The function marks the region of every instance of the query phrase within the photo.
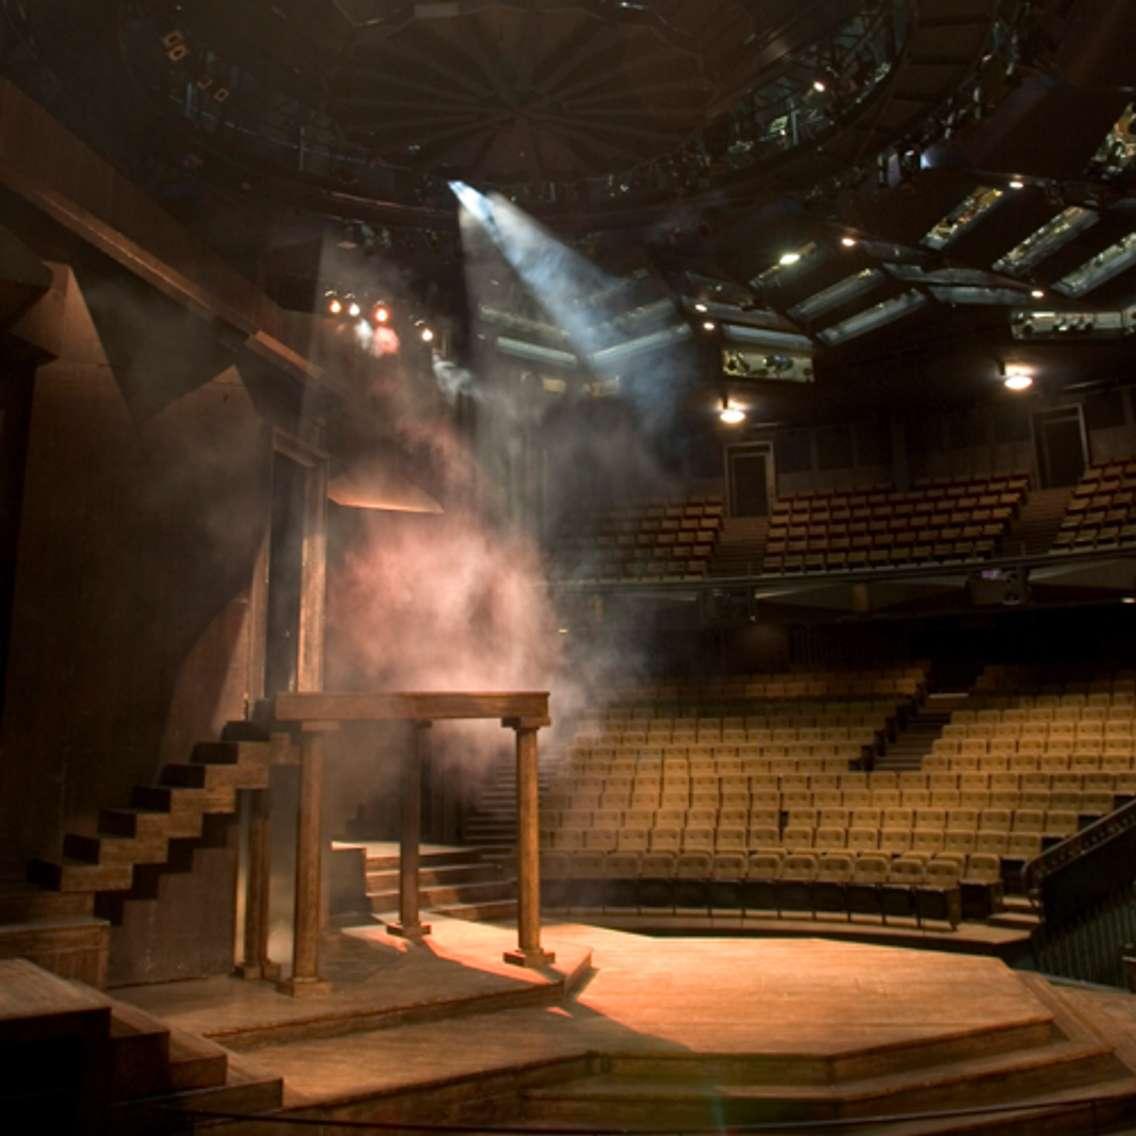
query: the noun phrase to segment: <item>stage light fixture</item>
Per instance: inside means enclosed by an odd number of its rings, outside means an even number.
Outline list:
[[[1015,392],[1023,392],[1031,388],[1034,381],[1032,375],[1023,370],[1010,368],[1003,381],[1005,387],[1009,390]]]
[[[333,296],[328,301],[327,307],[330,314],[335,315],[341,314],[343,310],[343,305],[339,298]]]
[[[694,304],[694,311],[701,313],[705,313],[708,311],[708,307],[705,303],[699,302]]]
[[[1126,605],[1132,605],[1136,604],[1136,596],[1126,596],[1122,598],[1121,602]]]
[[[427,326],[422,326],[419,332],[419,336],[424,343],[431,343],[435,338],[433,330]]]
[[[349,316],[356,319],[361,313],[361,307],[355,298],[351,296],[347,296],[348,301],[346,309]]]
[[[779,265],[783,267],[790,267],[800,262],[801,258],[801,253],[794,251],[790,251],[781,255],[779,259]]]
[[[849,249],[856,247],[858,243],[857,239],[848,235],[846,235],[841,238],[841,244],[844,248]]]
[[[813,90],[817,93],[824,93],[827,89],[827,83],[822,79],[819,78],[813,81]]]
[[[1046,294],[1044,290],[1039,288],[1031,289],[1031,297],[1038,300],[1043,299]]]
[[[1025,188],[1025,182],[1020,178],[1014,178],[1009,183],[1009,187],[1014,190],[1020,190]]]
[[[703,329],[708,332],[714,331],[717,326],[715,322],[711,320],[707,320],[702,323]]]
[[[380,303],[375,305],[372,314],[374,322],[381,324],[389,322],[391,314],[389,308],[384,304]]]

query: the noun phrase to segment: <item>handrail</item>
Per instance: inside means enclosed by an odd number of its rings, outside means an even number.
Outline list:
[[[1081,913],[1117,890],[1136,881],[1136,821],[1136,797],[1117,809],[1046,850],[1025,865],[1021,873],[1025,892],[1039,902],[1047,925],[1061,923]],[[1100,857],[1106,852],[1117,852],[1120,841],[1128,843],[1127,854],[1111,857],[1111,871],[1100,871]],[[1075,877],[1075,886],[1063,886]]]

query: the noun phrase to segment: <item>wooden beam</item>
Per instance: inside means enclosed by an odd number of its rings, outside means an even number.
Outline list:
[[[274,701],[274,717],[277,722],[409,721],[431,721],[461,719],[509,719],[538,720],[545,725],[549,719],[549,692],[438,692],[358,693],[292,692],[277,695]]]

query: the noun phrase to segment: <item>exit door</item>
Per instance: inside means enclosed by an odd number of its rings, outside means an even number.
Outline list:
[[[730,447],[727,451],[727,470],[730,494],[730,514],[735,517],[768,517],[771,497],[772,465],[772,454],[768,445]]]
[[[1087,464],[1086,439],[1080,408],[1073,407],[1039,413],[1034,418],[1038,455],[1038,463],[1042,486],[1048,488],[1074,485],[1079,481]]]

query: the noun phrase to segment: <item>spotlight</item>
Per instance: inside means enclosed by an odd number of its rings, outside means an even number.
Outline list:
[[[372,315],[374,322],[382,324],[389,322],[390,318],[390,309],[384,304],[380,303],[375,305]]]
[[[1039,288],[1033,288],[1030,293],[1032,298],[1039,300],[1044,298],[1046,294],[1044,290]]]
[[[419,332],[419,336],[424,343],[431,343],[435,338],[433,330],[427,326],[422,326]]]
[[[349,316],[356,319],[361,313],[361,308],[359,304],[354,298],[349,296],[346,310]]]
[[[787,267],[797,264],[801,259],[801,253],[794,251],[783,253],[779,259],[780,266]]]
[[[331,297],[329,300],[327,305],[329,313],[333,315],[339,315],[343,310],[343,305],[338,297]]]
[[[746,415],[742,409],[736,406],[732,406],[725,400],[723,406],[719,413],[719,418],[722,423],[731,426],[738,425],[745,421]]]
[[[705,313],[708,311],[708,307],[705,303],[699,302],[694,304],[694,311],[701,313]]]
[[[1128,605],[1132,605],[1136,604],[1136,596],[1126,596],[1121,599],[1122,604]]]
[[[708,332],[715,330],[717,325],[714,321],[710,320],[705,320],[702,324],[703,329]]]
[[[1020,178],[1014,178],[1009,183],[1009,187],[1014,190],[1020,190],[1025,188],[1025,182]]]
[[[818,78],[812,83],[813,90],[818,93],[824,93],[827,89],[827,85],[824,80]]]
[[[1033,384],[1033,377],[1028,373],[1022,370],[1010,370],[1003,381],[1006,388],[1011,391],[1016,392],[1022,392],[1028,390]]]
[[[846,235],[841,238],[841,244],[844,248],[849,249],[857,246],[858,243],[857,239],[848,235]]]

